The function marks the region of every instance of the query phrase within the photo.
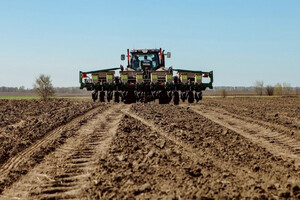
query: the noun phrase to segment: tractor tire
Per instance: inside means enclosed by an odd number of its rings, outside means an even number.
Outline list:
[[[201,99],[202,101],[202,92],[198,92],[195,94],[195,98],[198,103]]]
[[[101,91],[99,95],[99,98],[100,102],[105,102],[105,92],[103,91]]]
[[[144,103],[148,103],[152,101],[153,101],[153,97],[151,93],[152,92],[145,92],[143,96],[143,101]]]
[[[189,91],[188,94],[188,102],[190,103],[194,103],[194,99],[195,101],[194,96],[194,95],[193,91]]]
[[[123,91],[121,97],[121,101],[124,102],[125,102],[126,96],[127,96],[127,92],[125,91]]]
[[[115,92],[114,95],[114,102],[119,103],[120,101],[120,93],[119,92]]]
[[[173,95],[172,91],[169,91],[168,94],[168,98],[169,104],[172,100]]]
[[[179,105],[179,93],[177,90],[175,93],[174,91],[173,97],[174,95],[173,99],[174,105]]]
[[[160,92],[159,97],[159,104],[168,104],[169,103],[169,99],[168,96],[167,91],[164,90]]]
[[[143,95],[142,99],[141,97],[141,102],[146,103],[148,103],[148,94],[145,92]]]
[[[186,92],[181,92],[181,98],[182,102],[185,102],[186,98]]]
[[[158,100],[158,92],[156,91],[152,93],[154,94],[151,96],[153,96],[153,100],[154,102],[157,98]]]
[[[143,101],[143,96],[142,92],[138,92],[136,95],[136,101],[144,102]]]
[[[199,100],[202,100],[203,97],[202,92],[200,92],[198,98],[199,96]]]
[[[94,102],[97,100],[98,96],[98,92],[94,91],[92,94],[92,98]]]
[[[107,95],[107,102],[110,102],[110,96],[108,92]]]
[[[124,103],[127,104],[136,103],[136,97],[134,91],[128,91],[126,96],[125,97]]]
[[[111,102],[109,101],[113,99],[113,93],[114,92],[110,91],[108,92],[107,93],[107,102]]]

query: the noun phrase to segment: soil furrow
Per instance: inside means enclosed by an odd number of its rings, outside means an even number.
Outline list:
[[[220,109],[225,110],[230,113],[234,114],[239,117],[246,119],[252,120],[261,125],[266,126],[273,128],[277,131],[282,132],[289,134],[296,131],[299,133],[300,129],[299,123],[300,119],[300,98],[283,98],[277,97],[275,98],[222,98],[204,99],[199,106],[203,108],[203,111],[211,109]],[[295,134],[298,138],[300,141],[300,134]]]
[[[0,143],[2,144],[0,147],[0,167],[9,159],[35,143],[37,141],[45,137],[50,132],[56,128],[70,122],[73,119],[100,105],[98,104],[93,104],[83,101],[74,101],[59,99],[54,99],[47,101],[30,101],[24,100],[12,101],[8,101],[6,106],[0,107],[0,123],[7,126],[0,132]],[[11,125],[12,122],[17,121],[23,121],[23,122],[19,124]]]
[[[122,121],[121,126],[113,143],[108,154],[101,160],[97,175],[93,180],[94,183],[89,191],[91,195],[92,199],[160,199],[161,195],[168,199],[177,199],[206,198],[210,196],[209,187],[222,188],[222,185],[215,186],[215,181],[223,176],[220,169],[211,164],[210,160],[198,159],[180,145],[171,140],[138,119],[133,114],[134,118],[127,113],[124,121]],[[236,187],[235,183],[228,182],[229,186]],[[220,192],[220,194],[214,193],[221,197],[227,194]],[[234,192],[228,196],[235,196],[237,192]]]
[[[2,176],[7,173],[13,168],[15,168],[23,162],[27,160],[31,155],[31,154],[44,145],[50,144],[52,141],[59,137],[63,130],[64,129],[60,127],[55,130],[50,132],[49,134],[39,141],[38,141],[34,144],[25,150],[15,156],[11,158],[5,163],[1,166],[0,171],[0,176]],[[73,121],[76,123],[75,121],[77,121],[80,119],[76,119]]]
[[[70,138],[66,140],[65,144],[58,148],[52,153],[47,156],[41,163],[31,170],[17,182],[9,188],[3,192],[3,199],[19,198],[26,199],[54,199],[75,198],[79,198],[82,194],[85,187],[89,182],[89,178],[96,167],[96,162],[99,156],[105,154],[113,137],[122,114],[118,112],[120,105],[116,105],[100,114],[96,115],[93,119],[89,121],[78,130],[76,136]],[[110,113],[117,113],[113,119],[109,119]],[[121,109],[129,109],[126,106]]]
[[[106,106],[101,106],[91,110],[84,114],[74,119],[70,122],[62,126],[57,128],[50,132],[43,138],[39,140],[29,147],[24,150],[18,154],[12,157],[6,162],[1,166],[0,171],[0,194],[4,188],[10,186],[13,182],[17,181],[20,177],[24,175],[33,167],[41,161],[43,157],[65,142],[66,139],[74,135],[76,131],[75,130],[95,115],[107,108]]]
[[[132,117],[141,121],[144,125],[149,126],[152,130],[157,132],[167,139],[171,141],[175,144],[181,147],[186,153],[186,155],[196,162],[201,162],[203,159],[204,153],[194,148],[189,144],[177,138],[173,135],[169,133],[169,134],[159,127],[152,122],[143,118],[142,118],[135,114],[131,113],[125,113],[128,115]],[[230,163],[226,163],[228,162],[218,160],[218,158],[208,154],[205,154],[206,159],[212,160],[211,161],[211,163],[215,169],[219,169],[216,171],[223,171],[223,173],[225,168],[227,172],[236,174],[234,175],[242,179],[242,177],[249,179],[258,180],[262,178],[259,174],[251,172],[251,169],[244,167],[236,167]],[[268,177],[263,177],[265,178],[264,182],[272,182],[275,180],[273,180]],[[238,183],[241,185],[244,183]]]
[[[25,161],[30,157],[32,153],[36,151],[44,145],[48,143],[50,144],[54,139],[60,136],[60,135],[66,127],[71,126],[75,123],[79,123],[83,118],[90,114],[99,112],[99,108],[96,108],[79,117],[76,118],[67,124],[62,127],[57,128],[49,133],[43,138],[31,146],[15,156],[11,158],[5,163],[1,166],[0,171],[0,176],[2,176],[7,173],[8,173],[11,168],[16,168],[20,163]]]
[[[260,187],[262,194],[266,193],[269,197],[282,195],[280,193],[285,193],[286,184],[291,184],[298,183],[299,178],[298,165],[294,163],[294,160],[283,160],[280,156],[272,154],[263,147],[258,145],[242,135],[201,115],[188,108],[169,105],[158,105],[156,104],[145,106],[141,104],[137,104],[132,107],[131,111],[151,123],[154,127],[158,127],[168,135],[173,135],[179,141],[184,143],[192,148],[194,152],[198,152],[199,158],[202,154],[202,159],[211,158],[213,165],[221,167],[228,170],[229,174],[235,174],[232,182],[238,183],[244,189],[238,188],[242,192],[246,188],[254,194],[258,192],[255,188]],[[277,185],[275,194],[271,194],[266,190],[274,184]]]
[[[199,114],[219,124],[240,134],[263,147],[267,149],[267,150],[275,155],[285,158],[291,159],[295,160],[297,165],[300,165],[300,155],[299,151],[300,141],[286,135],[287,134],[277,132],[269,129],[257,124],[250,123],[246,120],[241,120],[231,116],[228,112],[219,110],[218,108],[216,112],[212,108],[208,110],[206,109],[204,113],[202,109],[195,106],[191,106],[192,109]],[[255,132],[255,135],[251,132],[244,130],[250,130]]]

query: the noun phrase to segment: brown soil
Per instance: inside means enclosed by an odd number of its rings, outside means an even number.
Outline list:
[[[33,168],[17,182],[4,191],[2,195],[2,199],[11,199],[15,198],[22,199],[72,199],[81,198],[85,194],[84,190],[88,185],[93,172],[97,166],[98,156],[106,152],[113,137],[119,121],[121,117],[121,113],[116,112],[120,109],[121,104],[105,110],[98,110],[94,116],[88,116],[93,120],[85,120],[85,123],[79,127],[65,140],[63,145],[57,146],[54,152],[47,156],[37,165]]]
[[[181,106],[152,104],[136,104],[132,105],[116,104],[95,104],[79,101],[58,100],[49,103],[43,102],[47,108],[42,112],[33,111],[40,104],[28,101],[32,109],[22,106],[15,108],[16,102],[0,102],[0,110],[5,104],[12,105],[11,110],[24,110],[22,115],[11,115],[15,122],[3,126],[3,131],[10,127],[24,126],[22,120],[33,118],[49,124],[49,129],[45,126],[39,126],[39,136],[29,137],[33,132],[25,126],[24,138],[31,142],[2,162],[0,170],[3,191],[0,199],[157,199],[296,199],[300,197],[300,129],[299,98],[221,98],[219,99],[205,99],[199,104],[182,104]],[[52,113],[59,113],[53,119],[42,115],[51,111],[51,104],[56,105]],[[15,135],[17,143],[24,137],[9,131],[8,135]]]
[[[229,112],[237,115],[243,117],[247,117],[265,122],[271,123],[285,127],[292,131],[292,130],[296,130],[300,131],[300,98],[294,97],[295,98],[281,97],[273,98],[218,98],[204,99],[200,106],[204,109],[204,108],[208,109],[221,108]]]
[[[52,130],[70,121],[76,117],[94,108],[98,104],[92,104],[91,102],[81,101],[71,101],[60,99],[54,99],[46,101],[38,100],[0,100],[0,144],[1,142],[0,151],[0,166],[12,156],[23,150],[33,144],[34,142],[43,137]]]

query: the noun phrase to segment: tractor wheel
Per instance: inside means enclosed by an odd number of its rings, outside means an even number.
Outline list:
[[[173,97],[174,95],[173,99],[174,105],[179,105],[179,93],[177,90],[175,93],[174,91]]]
[[[158,92],[156,91],[152,93],[154,94],[151,96],[153,96],[153,100],[154,102],[157,98],[158,100]]]
[[[136,95],[136,101],[144,102],[143,101],[143,93],[142,92],[138,92]]]
[[[168,94],[168,102],[169,104],[172,100],[172,98],[173,94],[172,91],[169,91]]]
[[[128,91],[126,97],[125,95],[125,99],[124,103],[127,104],[136,103],[136,97],[134,91]]]
[[[164,90],[160,92],[159,97],[159,104],[168,104],[169,102],[168,95],[166,90]]]
[[[198,103],[201,99],[202,101],[202,92],[198,92],[195,94],[195,98]]]
[[[107,101],[110,102],[110,100],[114,99],[113,98],[113,93],[114,92],[110,91],[108,92],[107,93]]]
[[[92,98],[94,102],[97,100],[98,92],[94,91],[92,94]]]
[[[105,102],[105,92],[103,91],[101,91],[99,95],[99,98],[100,102]]]
[[[185,102],[186,98],[186,92],[181,92],[181,98],[182,102]]]
[[[125,91],[123,91],[121,97],[121,101],[124,102],[125,102],[126,96],[127,96],[127,92]]]
[[[188,94],[188,102],[190,103],[194,103],[194,95],[193,91],[189,91]]]
[[[149,102],[155,101],[155,97],[153,93],[150,92],[149,95]]]
[[[111,93],[107,92],[107,102],[110,102],[111,98],[110,100],[110,94]]]
[[[143,97],[141,98],[141,102],[146,103],[148,103],[148,95],[145,91],[143,94]]]
[[[114,102],[119,103],[120,101],[120,93],[119,92],[115,92],[114,95]]]
[[[148,103],[154,100],[153,99],[151,92],[145,92],[143,98],[144,98],[143,101],[144,103]]]
[[[201,91],[198,96],[200,101],[201,99],[202,101],[202,96],[203,98],[202,93]]]

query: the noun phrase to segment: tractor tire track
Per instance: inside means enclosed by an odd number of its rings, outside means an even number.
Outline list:
[[[121,108],[121,105],[116,104],[102,113],[96,115],[93,119],[82,125],[75,136],[67,139],[65,143],[61,147],[57,148],[54,152],[45,157],[42,162],[31,170],[18,181],[9,188],[3,191],[3,194],[0,199],[54,199],[81,198],[82,191],[88,183],[90,177],[96,165],[97,159],[106,152],[117,128],[117,126],[122,115],[119,111],[119,109],[129,109],[128,105]],[[42,141],[41,141],[23,155],[25,157],[50,139],[59,133],[55,131]],[[15,164],[9,164],[10,168]],[[12,159],[16,162],[19,159]],[[97,108],[96,110],[90,112],[97,112]],[[26,161],[26,158],[21,159]],[[80,119],[75,119],[79,121],[80,123]]]
[[[225,160],[220,160],[213,155],[205,154],[192,146],[185,141],[178,138],[174,135],[172,133],[168,133],[158,126],[149,120],[147,120],[143,117],[138,116],[137,114],[126,112],[126,114],[130,116],[139,121],[146,126],[150,127],[150,129],[158,133],[166,139],[170,141],[175,144],[183,150],[182,153],[185,156],[189,157],[195,163],[199,163],[203,162],[204,158],[208,160],[214,169],[215,172],[226,174],[234,174],[235,180],[232,180],[232,183],[235,184],[241,180],[247,179],[248,180],[252,180],[253,184],[263,182],[276,182],[275,178],[264,176],[264,177],[257,173],[253,172],[250,168],[239,166],[238,167],[229,162],[223,161]],[[245,182],[243,181],[236,185],[242,186]],[[244,186],[248,187],[247,185]]]
[[[251,141],[267,149],[271,153],[277,156],[282,157],[286,159],[290,159],[294,160],[297,165],[300,165],[300,141],[286,134],[275,131],[270,129],[270,125],[264,127],[261,123],[255,123],[255,120],[245,118],[240,116],[236,116],[233,114],[221,109],[213,109],[215,108],[205,109],[199,108],[195,106],[188,106],[195,112],[219,124],[240,134]]]
[[[83,115],[76,118],[72,120],[72,121],[65,125],[61,126],[50,132],[43,138],[31,146],[15,156],[10,158],[6,163],[1,166],[0,171],[0,177],[4,176],[5,174],[9,173],[10,170],[17,167],[28,160],[33,153],[34,152],[38,150],[43,146],[45,146],[53,141],[61,135],[64,130],[70,127],[74,124],[80,123],[85,117],[98,112],[103,108],[97,108],[89,111]]]
[[[25,174],[38,163],[44,158],[44,156],[55,150],[56,147],[61,145],[67,138],[74,135],[76,131],[74,131],[88,120],[108,107],[106,105],[102,105],[88,111],[84,114],[80,116],[75,118],[66,124],[59,127],[47,133],[43,138],[38,140],[30,146],[24,150],[14,156],[9,158],[0,168],[0,195],[5,187],[9,187],[12,183],[16,182],[19,178]]]

